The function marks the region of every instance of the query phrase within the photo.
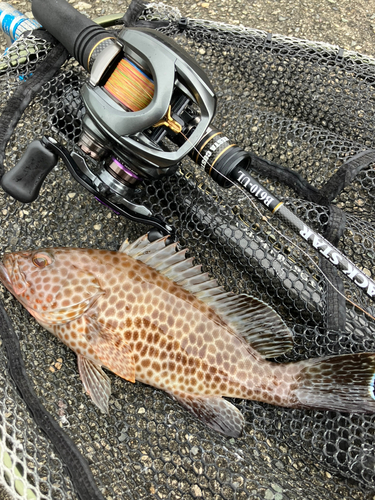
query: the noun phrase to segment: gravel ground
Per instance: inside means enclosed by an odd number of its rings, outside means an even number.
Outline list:
[[[342,0],[338,1],[334,0],[230,0],[215,2],[201,2],[197,3],[192,0],[185,0],[178,2],[174,0],[168,3],[177,5],[183,14],[190,17],[207,18],[232,24],[242,25],[288,36],[325,42],[336,45],[348,50],[354,50],[369,55],[374,55],[375,31],[375,0]]]
[[[347,50],[354,50],[367,55],[374,56],[375,30],[375,0],[311,0],[225,0],[196,2],[192,0],[168,0],[164,2],[179,8],[182,15],[187,17],[208,19],[236,25],[242,25],[271,32],[294,37],[325,42],[339,46]],[[91,17],[116,12],[125,11],[129,1],[119,0],[74,0],[69,2]],[[30,10],[30,1],[10,1],[13,5],[18,7],[21,11]]]
[[[354,50],[369,55],[374,55],[375,31],[375,0],[339,0],[301,0],[297,1],[283,0],[232,0],[204,2],[196,2],[192,0],[172,0],[165,3],[178,7],[183,16],[208,19],[238,25],[242,25],[275,33],[334,44],[348,50]],[[112,7],[122,6],[124,2],[112,0],[103,1],[99,2],[104,13],[108,4]],[[88,4],[97,5],[98,2],[88,2]],[[84,2],[77,1],[78,6]]]

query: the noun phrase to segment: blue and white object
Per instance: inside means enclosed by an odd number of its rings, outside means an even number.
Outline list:
[[[30,19],[22,13],[10,5],[4,2],[0,2],[0,24],[1,28],[5,35],[9,38],[12,44],[24,31],[32,30],[42,27],[35,19]]]

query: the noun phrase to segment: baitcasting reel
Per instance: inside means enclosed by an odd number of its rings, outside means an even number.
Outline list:
[[[82,86],[81,95],[85,110],[83,129],[78,141],[80,149],[102,165],[100,173],[95,174],[89,169],[83,157],[75,152],[71,154],[53,139],[45,137],[31,143],[21,161],[3,177],[2,188],[21,202],[30,202],[36,199],[44,179],[61,157],[75,178],[101,201],[117,212],[136,221],[153,225],[166,234],[173,230],[146,207],[133,202],[135,187],[143,180],[151,180],[175,172],[180,161],[188,154],[223,186],[227,182],[218,172],[222,172],[225,176],[239,164],[249,164],[250,156],[230,142],[228,138],[210,126],[216,107],[215,93],[205,73],[190,56],[169,38],[154,30],[145,28],[124,28],[117,38],[77,11],[64,0],[34,0],[32,6],[34,15],[44,28],[56,37],[90,74],[89,81]]]
[[[308,243],[322,257],[339,270],[373,301],[375,301],[375,281],[364,273],[342,252],[309,226],[255,179],[248,171],[252,156],[211,126],[216,106],[215,94],[207,77],[195,61],[170,39],[153,30],[125,28],[117,38],[81,14],[64,0],[32,0],[34,16],[52,35],[56,37],[90,74],[89,81],[80,89],[85,110],[82,132],[77,142],[81,149],[102,165],[98,175],[89,169],[83,157],[75,152],[71,154],[53,139],[45,137],[40,141],[32,142],[20,162],[2,178],[3,189],[21,202],[29,202],[36,199],[44,179],[60,157],[76,179],[106,205],[134,221],[152,225],[163,234],[173,234],[173,228],[143,205],[134,202],[135,186],[143,180],[151,180],[173,173],[182,159],[188,155],[220,185],[226,187],[237,184]]]

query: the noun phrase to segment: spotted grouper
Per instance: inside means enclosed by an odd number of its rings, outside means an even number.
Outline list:
[[[228,293],[198,267],[175,244],[167,245],[165,237],[151,243],[145,235],[131,244],[125,242],[118,252],[92,249],[55,248],[6,254],[0,267],[0,280],[41,325],[54,334],[77,354],[79,372],[85,389],[99,408],[107,413],[111,389],[109,378],[102,367],[131,382],[140,381],[165,391],[212,428],[228,436],[240,436],[245,421],[239,410],[222,396],[262,401],[270,404],[295,408],[323,408],[352,412],[375,412],[374,390],[375,353],[333,356],[290,363],[279,363],[267,361],[289,350],[293,345],[291,332],[276,312],[263,302],[251,296]]]

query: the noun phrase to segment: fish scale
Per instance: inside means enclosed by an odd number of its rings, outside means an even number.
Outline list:
[[[276,405],[300,408],[328,408],[346,411],[375,412],[374,388],[375,354],[370,353],[322,358],[284,364],[268,361],[293,347],[292,334],[275,311],[260,300],[244,294],[237,296],[224,290],[186,256],[186,249],[178,251],[176,244],[167,246],[165,237],[152,243],[144,236],[131,244],[125,242],[118,252],[104,250],[67,248],[47,249],[6,255],[0,269],[0,280],[42,325],[77,353],[79,372],[84,386],[95,404],[103,411],[109,411],[110,381],[102,367],[131,382],[140,381],[166,391],[196,416],[216,430],[230,436],[240,436],[245,421],[240,411],[222,396],[256,400]]]

